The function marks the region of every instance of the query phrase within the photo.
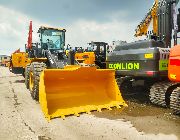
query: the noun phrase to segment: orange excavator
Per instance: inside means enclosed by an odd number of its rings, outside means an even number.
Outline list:
[[[173,82],[177,83],[177,85],[173,90],[171,94],[170,103],[170,108],[173,109],[174,113],[179,114],[180,114],[180,44],[177,44],[177,40],[178,38],[177,34],[179,30],[178,24],[180,20],[180,16],[177,16],[176,17],[177,13],[175,8],[175,4],[173,5],[174,9],[173,13],[174,25],[174,44],[175,46],[170,49],[170,53],[168,69],[168,78]],[[180,8],[179,10],[179,15],[180,15]]]
[[[169,61],[168,72],[168,76],[170,80],[176,83],[177,83],[177,85],[174,89],[171,94],[170,104],[170,108],[173,109],[174,113],[179,114],[180,114],[180,45],[176,45],[172,48],[171,48]]]

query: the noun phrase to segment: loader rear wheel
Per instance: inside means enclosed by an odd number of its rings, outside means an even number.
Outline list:
[[[23,67],[22,73],[22,75],[25,79],[25,69]]]
[[[44,63],[34,62],[31,64],[30,70],[29,77],[30,75],[29,83],[29,87],[32,98],[37,101],[39,100],[39,84],[40,74],[46,67],[46,65]]]
[[[29,77],[30,69],[30,64],[28,64],[25,69],[24,76],[25,74],[25,84],[27,89],[29,89],[29,79],[30,75]]]

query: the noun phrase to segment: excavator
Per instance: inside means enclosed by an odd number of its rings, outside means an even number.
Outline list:
[[[33,61],[26,66],[25,71],[25,79],[27,88],[29,88],[31,95],[34,100],[39,101],[43,112],[45,116],[48,120],[58,117],[64,118],[69,115],[74,115],[79,116],[79,113],[89,113],[96,110],[100,112],[103,109],[110,109],[114,107],[120,108],[124,106],[127,106],[120,93],[117,83],[115,79],[115,71],[111,69],[98,69],[95,67],[85,66],[81,64],[75,60],[75,52],[70,50],[67,58],[66,52],[64,48],[65,44],[65,34],[66,30],[62,28],[55,28],[51,27],[41,26],[38,31],[39,37],[39,42],[35,43],[32,43],[32,22],[31,20],[29,30],[28,43],[26,46],[26,53],[28,53],[28,57]]]
[[[156,83],[152,86],[150,94],[150,101],[155,104],[157,105],[169,107],[172,109],[174,114],[180,114],[180,82],[178,69],[179,71],[179,65],[180,47],[177,43],[177,39],[178,39],[177,33],[180,32],[180,8],[179,10],[179,14],[177,14],[176,4],[177,5],[179,1],[179,0],[160,1],[156,0],[153,5],[153,7],[155,7],[150,10],[151,11],[150,15],[155,18],[152,18],[153,22],[153,35],[158,37],[157,38],[160,40],[164,41],[166,45],[167,46],[171,47],[171,42],[172,28],[174,32],[173,36],[174,40],[173,46],[174,45],[170,50],[169,56],[168,67],[168,74],[169,80],[173,81],[172,82],[168,81],[164,81],[162,82]],[[147,35],[148,25],[150,24],[143,24],[146,22],[142,21],[140,25],[137,27],[135,36],[139,36],[143,35],[143,30],[140,29],[144,28],[145,32],[144,36],[145,35]],[[156,94],[158,91],[161,95]],[[144,18],[146,19],[145,21],[149,18]]]
[[[173,113],[178,114],[180,113],[180,100],[179,98],[180,94],[179,71],[179,60],[180,52],[179,45],[177,45],[177,34],[180,30],[180,14],[178,14],[176,9],[178,0],[155,0],[154,4],[150,9],[145,17],[139,25],[137,26],[135,36],[147,35],[148,39],[136,41],[131,43],[126,43],[121,45],[117,45],[113,51],[107,55],[106,66],[108,68],[116,70],[116,76],[119,87],[122,94],[123,95],[129,94],[135,90],[135,84],[139,81],[143,81],[143,86],[149,90],[149,99],[153,104],[164,107],[170,107],[173,111]],[[153,31],[148,31],[151,21],[153,21]],[[174,47],[171,48],[171,44],[172,36],[174,37]]]

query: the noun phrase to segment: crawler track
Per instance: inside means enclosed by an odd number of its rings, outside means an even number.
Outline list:
[[[180,114],[180,87],[178,87],[174,89],[171,95],[170,102],[170,107],[173,111],[174,114]]]
[[[162,81],[164,82],[158,82],[156,83],[151,87],[149,97],[151,102],[156,105],[164,107],[170,107],[173,111],[173,113],[178,114],[180,113],[180,98],[179,100],[180,94],[180,90],[179,83],[175,83],[167,81]]]
[[[152,85],[152,88],[151,86],[149,97],[151,102],[156,105],[164,107],[167,107],[166,98],[166,93],[169,87],[173,85],[173,83],[166,81],[162,81],[164,82],[158,82]]]

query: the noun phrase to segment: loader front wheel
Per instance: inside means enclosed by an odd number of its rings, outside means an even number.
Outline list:
[[[31,64],[30,70],[29,77],[30,75],[29,80],[29,87],[31,95],[34,100],[39,101],[39,84],[40,74],[46,67],[46,65],[44,63],[34,62]]]
[[[25,74],[25,84],[27,89],[29,89],[29,79],[30,75],[29,77],[30,69],[30,64],[28,64],[25,69],[24,76]]]

